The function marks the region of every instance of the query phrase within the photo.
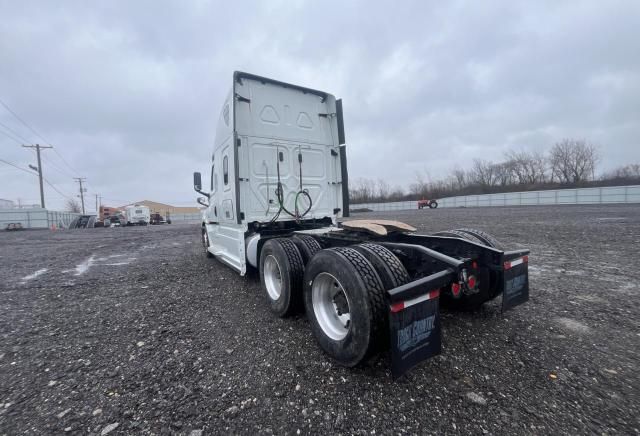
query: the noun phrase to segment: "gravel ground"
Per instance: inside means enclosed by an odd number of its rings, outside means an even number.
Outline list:
[[[305,316],[279,320],[269,313],[256,277],[240,278],[235,272],[201,253],[197,225],[171,225],[143,228],[92,229],[56,232],[26,231],[0,235],[0,434],[125,434],[304,433],[571,434],[600,433],[639,434],[640,388],[637,365],[640,346],[640,291],[636,277],[640,240],[640,205],[446,209],[356,215],[362,217],[398,218],[426,232],[472,226],[493,233],[506,243],[530,248],[531,300],[502,316],[497,300],[476,313],[443,312],[443,355],[423,363],[397,382],[391,380],[387,355],[351,371],[333,364],[316,346]]]

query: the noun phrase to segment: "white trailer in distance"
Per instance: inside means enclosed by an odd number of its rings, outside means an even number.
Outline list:
[[[441,352],[439,302],[472,309],[501,294],[503,311],[528,300],[528,250],[505,251],[494,238],[479,230],[459,229],[432,235],[415,235],[413,227],[395,221],[365,220],[337,222],[349,215],[348,182],[342,102],[329,93],[236,71],[218,120],[206,186],[200,173],[194,173],[194,189],[205,197],[197,200],[205,208],[201,230],[202,243],[207,256],[214,256],[243,275],[251,268],[258,270],[266,301],[273,313],[282,317],[305,310],[318,345],[330,356],[343,365],[356,366],[382,350],[391,348],[392,372],[396,378],[419,362]]]
[[[132,205],[125,208],[125,218],[127,226],[140,225],[147,226],[150,222],[150,210],[147,206],[141,205]]]

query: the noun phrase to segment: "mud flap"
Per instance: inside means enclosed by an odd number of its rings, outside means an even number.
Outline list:
[[[421,297],[391,305],[390,317],[391,366],[393,379],[396,379],[422,361],[441,353],[441,332],[439,306],[439,290],[434,290]]]
[[[504,283],[502,303],[502,310],[503,312],[528,301],[529,297],[528,264],[528,256],[524,256],[516,260],[505,262],[504,267]]]

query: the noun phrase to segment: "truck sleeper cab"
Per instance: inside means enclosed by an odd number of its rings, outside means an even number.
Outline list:
[[[528,300],[528,250],[504,251],[493,237],[479,230],[460,229],[429,236],[414,234],[415,228],[395,221],[363,220],[338,223],[338,219],[349,216],[348,182],[342,102],[331,94],[242,72],[234,72],[232,85],[219,116],[206,188],[200,173],[194,173],[194,189],[205,197],[197,200],[204,207],[201,234],[204,250],[208,257],[214,256],[243,275],[251,268],[258,270],[266,300],[274,314],[283,317],[305,309],[317,342],[326,353],[345,366],[358,365],[381,350],[391,348],[393,376],[397,377],[422,360],[440,353],[440,300],[452,306],[476,307],[502,294],[504,310]]]

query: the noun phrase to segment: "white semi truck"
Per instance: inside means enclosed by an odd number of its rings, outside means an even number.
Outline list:
[[[429,235],[415,235],[413,227],[395,221],[375,220],[337,221],[349,215],[348,182],[342,102],[328,93],[236,71],[219,117],[206,186],[200,173],[194,173],[194,189],[205,197],[197,200],[205,207],[201,229],[202,242],[206,256],[214,256],[243,275],[251,268],[258,270],[266,301],[273,313],[282,317],[305,310],[318,343],[327,354],[343,365],[356,366],[381,350],[391,348],[392,374],[397,377],[419,362],[441,352],[439,302],[454,306],[475,307],[502,294],[503,311],[528,300],[528,250],[505,251],[493,237],[479,230],[461,229]]]
[[[150,210],[147,206],[141,205],[132,205],[125,208],[125,217],[127,226],[138,225],[148,225],[150,222]]]

